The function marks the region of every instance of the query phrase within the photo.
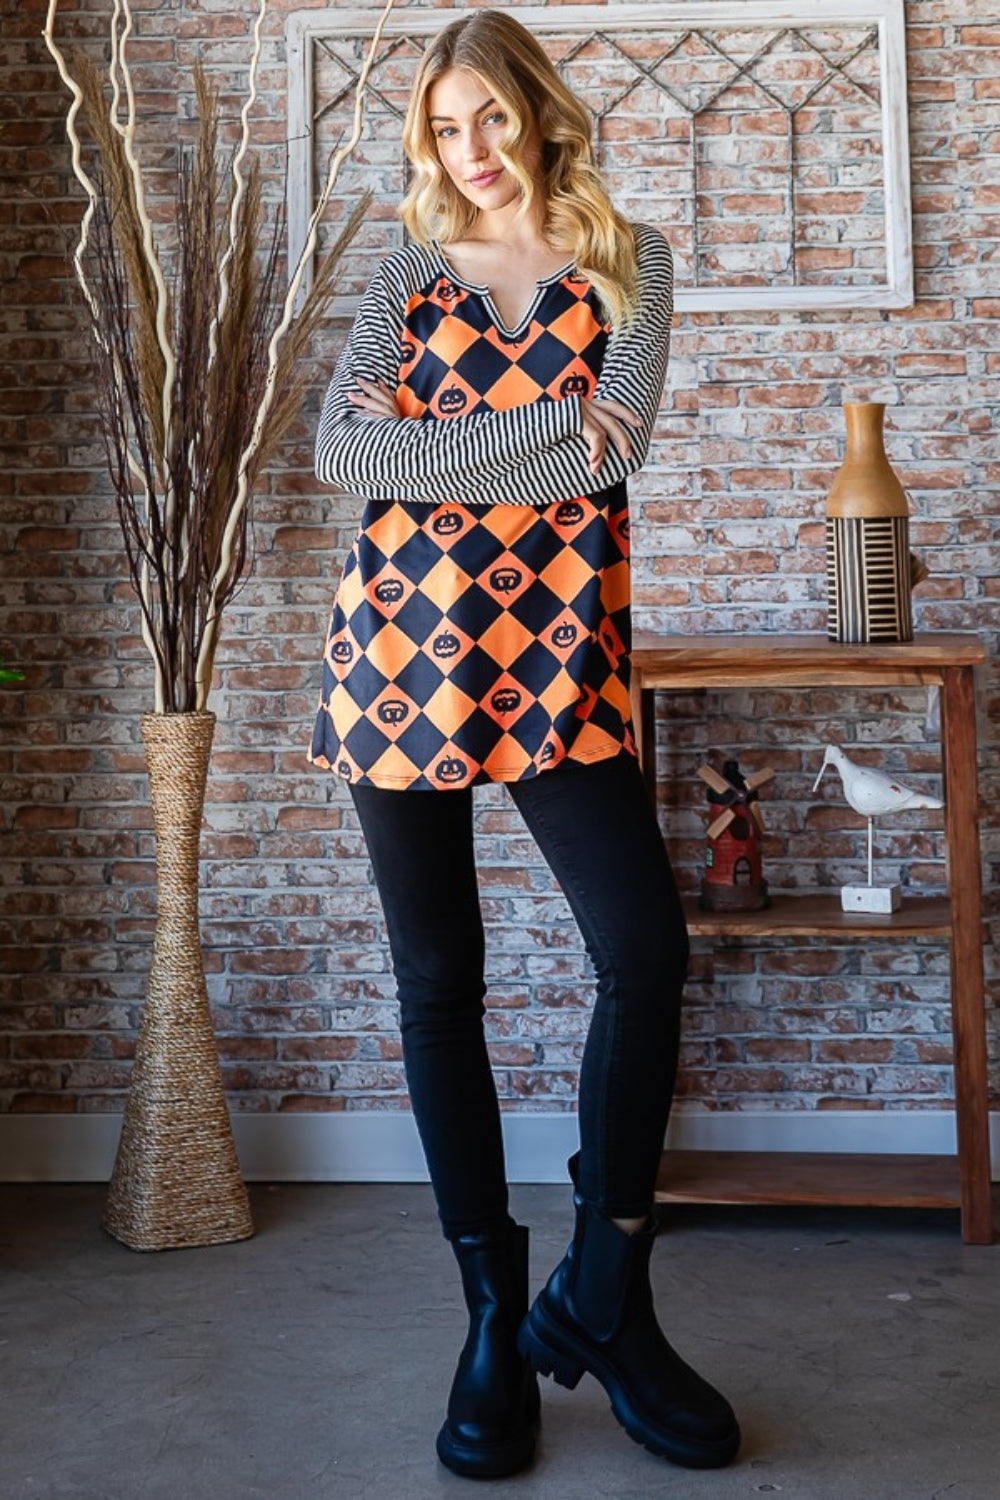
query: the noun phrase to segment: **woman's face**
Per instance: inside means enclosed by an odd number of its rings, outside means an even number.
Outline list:
[[[509,118],[505,110],[492,97],[490,87],[476,75],[463,69],[453,68],[440,75],[428,92],[427,101],[429,123],[441,165],[460,193],[481,210],[495,210],[503,208],[520,196],[520,187],[515,178],[503,167],[497,148],[509,129]],[[522,160],[527,171],[534,176],[541,156],[541,143],[537,125],[532,121]]]

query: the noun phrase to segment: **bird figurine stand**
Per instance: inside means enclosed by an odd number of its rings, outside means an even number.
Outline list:
[[[759,910],[771,905],[766,882],[762,876],[758,832],[763,832],[763,823],[757,802],[758,788],[775,775],[773,769],[765,768],[744,779],[734,758],[724,761],[722,775],[709,765],[702,765],[697,773],[708,785],[708,800],[712,821],[708,828],[704,875],[701,883],[699,904],[702,909],[731,912]]]
[[[917,808],[940,808],[944,806],[943,800],[907,787],[880,771],[853,763],[839,747],[829,744],[825,750],[822,766],[812,788],[815,792],[827,767],[833,765],[840,774],[846,800],[852,808],[866,818],[868,827],[868,885],[846,885],[841,888],[841,906],[844,911],[889,914],[899,909],[902,903],[902,890],[899,883],[875,886],[873,876],[873,820],[877,815]]]

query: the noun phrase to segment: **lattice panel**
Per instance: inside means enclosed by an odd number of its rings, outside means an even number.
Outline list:
[[[903,42],[900,0],[861,5],[855,0],[812,0],[806,26],[773,4],[704,4],[518,9],[593,118],[596,154],[615,201],[625,214],[663,227],[675,251],[679,305],[700,308],[902,305],[912,300],[903,76],[896,54]],[[354,249],[350,280],[358,290],[368,276],[371,258],[404,240],[393,210],[407,188],[408,167],[399,139],[411,79],[427,37],[457,12],[404,9],[395,16],[395,32],[383,36],[371,76],[364,136],[342,180],[341,200],[331,204],[331,223],[364,187],[377,194],[371,223]],[[291,98],[301,103],[290,214],[300,235],[332,151],[350,130],[355,82],[368,45],[371,12],[298,13],[290,22]]]

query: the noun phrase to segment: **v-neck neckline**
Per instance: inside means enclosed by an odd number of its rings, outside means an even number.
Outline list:
[[[440,265],[451,281],[464,289],[478,293],[483,299],[490,316],[502,335],[513,338],[520,334],[532,319],[548,287],[559,281],[575,268],[575,260],[571,260],[544,278],[536,278],[534,295],[518,323],[512,327],[506,324],[493,299],[489,285],[474,283],[456,273],[445,255],[438,239],[431,239],[430,244]]]

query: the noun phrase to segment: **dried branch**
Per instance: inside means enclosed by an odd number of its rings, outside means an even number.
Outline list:
[[[360,137],[365,91],[377,44],[393,1],[386,3],[355,91],[354,127],[350,141],[337,152],[287,291],[280,290],[287,231],[283,207],[267,216],[258,162],[250,161],[250,111],[255,101],[266,0],[259,0],[237,147],[226,157],[220,152],[218,99],[198,67],[194,76],[198,131],[194,148],[179,171],[169,285],[147,205],[136,137],[137,107],[127,51],[134,20],[129,0],[114,0],[110,26],[110,61],[106,77],[84,61],[73,78],[53,35],[58,4],[50,0],[44,36],[72,101],[66,116],[74,171],[88,199],[73,260],[88,312],[101,423],[129,572],[140,601],[143,638],[154,661],[156,711],[183,712],[206,707],[223,609],[240,584],[247,564],[249,503],[255,484],[300,410],[309,375],[305,352],[328,311],[343,254],[365,219],[372,195],[364,194],[337,234],[305,297],[300,297],[305,265],[315,248],[319,221],[345,159]],[[92,153],[100,170],[84,168],[84,149]]]
[[[249,117],[257,97],[257,73],[262,47],[262,28],[267,9],[267,0],[260,0],[253,32],[253,45],[248,72],[247,96],[241,110],[241,131],[239,144],[232,161],[232,175],[235,187],[232,199],[229,223],[229,243],[220,267],[220,293],[218,310],[212,329],[212,358],[216,352],[217,320],[224,316],[229,296],[228,268],[235,253],[236,225],[245,187],[245,180],[242,174],[242,163],[249,147],[250,129]]]
[[[394,5],[394,0],[387,0],[375,28],[355,90],[352,131],[347,143],[335,152],[328,171],[326,182],[311,216],[304,245],[292,274],[284,303],[281,320],[271,337],[268,348],[268,379],[250,442],[241,456],[237,494],[227,526],[219,568],[212,581],[212,607],[197,673],[199,702],[206,703],[210,687],[211,668],[217,644],[223,605],[231,593],[232,553],[236,534],[249,499],[252,475],[259,466],[258,451],[263,445],[270,412],[278,387],[279,371],[283,372],[282,347],[291,324],[307,268],[315,251],[319,227],[344,161],[360,140],[363,123],[363,107],[367,82],[386,21]],[[310,321],[316,284],[323,277],[317,277],[299,315],[300,321]],[[339,259],[340,240],[330,253]]]
[[[115,0],[115,13],[124,12],[125,23],[117,44],[112,51],[111,72],[112,80],[120,76],[125,88],[127,103],[126,123],[122,126],[114,108],[109,117],[112,128],[120,138],[131,181],[134,219],[141,236],[141,246],[146,268],[155,286],[156,303],[155,332],[164,367],[161,389],[163,435],[162,444],[164,456],[169,448],[173,401],[173,384],[175,376],[175,363],[170,334],[171,311],[170,302],[162,267],[155,243],[152,221],[146,209],[144,181],[135,148],[136,112],[132,76],[126,60],[127,42],[133,28],[132,10],[128,0]],[[164,482],[166,486],[165,511],[170,525],[176,505],[176,498],[171,492],[164,467]]]
[[[43,35],[48,49],[54,60],[62,82],[73,97],[67,113],[66,123],[67,135],[70,142],[72,170],[83,188],[88,200],[81,222],[80,232],[73,259],[76,276],[93,315],[95,309],[83,266],[91,225],[97,202],[97,191],[91,178],[82,165],[82,147],[76,128],[76,119],[83,102],[82,91],[69,73],[64,55],[54,40],[54,23],[58,6],[56,0],[50,0]]]
[[[120,133],[114,129],[108,114],[101,78],[93,63],[84,56],[77,64],[83,118],[94,141],[101,166],[103,195],[110,204],[121,205],[112,227],[126,271],[126,284],[133,306],[135,336],[139,357],[139,370],[146,411],[153,426],[157,466],[162,477],[165,442],[162,401],[167,367],[157,330],[158,311],[158,289],[143,247],[142,211],[134,196],[134,179],[128,165]]]
[[[97,193],[93,181],[82,165],[82,147],[76,128],[76,118],[83,104],[83,93],[68,71],[64,55],[54,39],[54,26],[58,0],[50,0],[43,35],[47,47],[54,60],[61,79],[73,98],[66,119],[67,136],[70,142],[72,169],[87,196],[87,205],[81,220],[79,236],[73,257],[74,271],[89,310],[96,339],[100,342],[103,337],[96,304],[83,267],[97,201]],[[150,583],[148,569],[144,567],[136,583],[140,599],[144,606],[142,620],[142,638],[154,660],[154,700],[158,711],[162,711],[164,699],[160,657],[149,626],[147,610]]]

